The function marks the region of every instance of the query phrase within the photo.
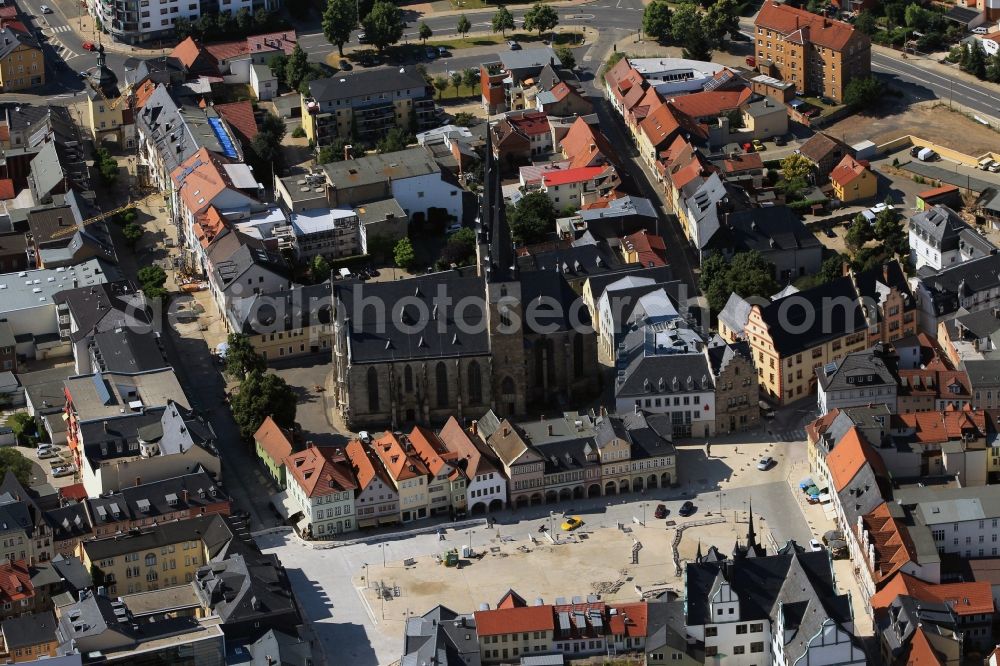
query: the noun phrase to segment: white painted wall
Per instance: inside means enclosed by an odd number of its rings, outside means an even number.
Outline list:
[[[401,179],[392,181],[392,195],[398,202],[411,219],[416,212],[425,212],[432,207],[445,208],[449,214],[459,219],[462,217],[462,199],[461,188],[444,181],[438,172],[424,175]]]
[[[477,475],[468,482],[466,495],[469,512],[475,504],[481,502],[488,508],[493,500],[498,499],[506,504],[507,498],[507,481],[502,475],[496,472]]]

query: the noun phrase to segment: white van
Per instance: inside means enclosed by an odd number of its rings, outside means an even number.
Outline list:
[[[339,274],[342,279],[347,279],[351,278],[351,273],[349,269],[345,267],[339,268]]]
[[[982,170],[988,170],[993,164],[993,160],[990,158],[984,158],[978,162],[978,168]]]

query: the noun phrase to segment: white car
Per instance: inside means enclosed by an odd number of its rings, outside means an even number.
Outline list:
[[[761,471],[765,471],[769,469],[774,463],[774,459],[770,456],[766,456],[761,458],[757,465],[757,469]]]
[[[819,541],[815,539],[810,539],[810,546],[812,551],[819,551],[823,550],[823,546]]]
[[[52,469],[54,477],[59,477],[69,475],[74,473],[73,467],[69,466],[59,466]]]
[[[39,8],[42,14],[49,14],[53,13],[53,10],[49,7],[48,6],[43,4]]]
[[[970,31],[974,34],[983,35],[988,34],[988,29],[985,27],[980,26],[975,28]]]

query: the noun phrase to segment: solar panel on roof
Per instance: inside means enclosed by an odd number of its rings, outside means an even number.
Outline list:
[[[103,377],[100,373],[96,373],[91,377],[97,393],[98,397],[102,404],[106,405],[110,404],[112,398],[108,387]]]

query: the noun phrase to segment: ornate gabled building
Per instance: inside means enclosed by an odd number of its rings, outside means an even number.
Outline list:
[[[547,404],[580,401],[597,387],[596,339],[585,307],[559,270],[522,271],[518,268],[492,146],[487,144],[484,188],[477,228],[477,266],[389,282],[340,282],[333,287],[334,327],[334,411],[352,427],[380,426],[419,422],[444,422],[453,415],[463,421],[491,409],[504,416],[519,416]]]

